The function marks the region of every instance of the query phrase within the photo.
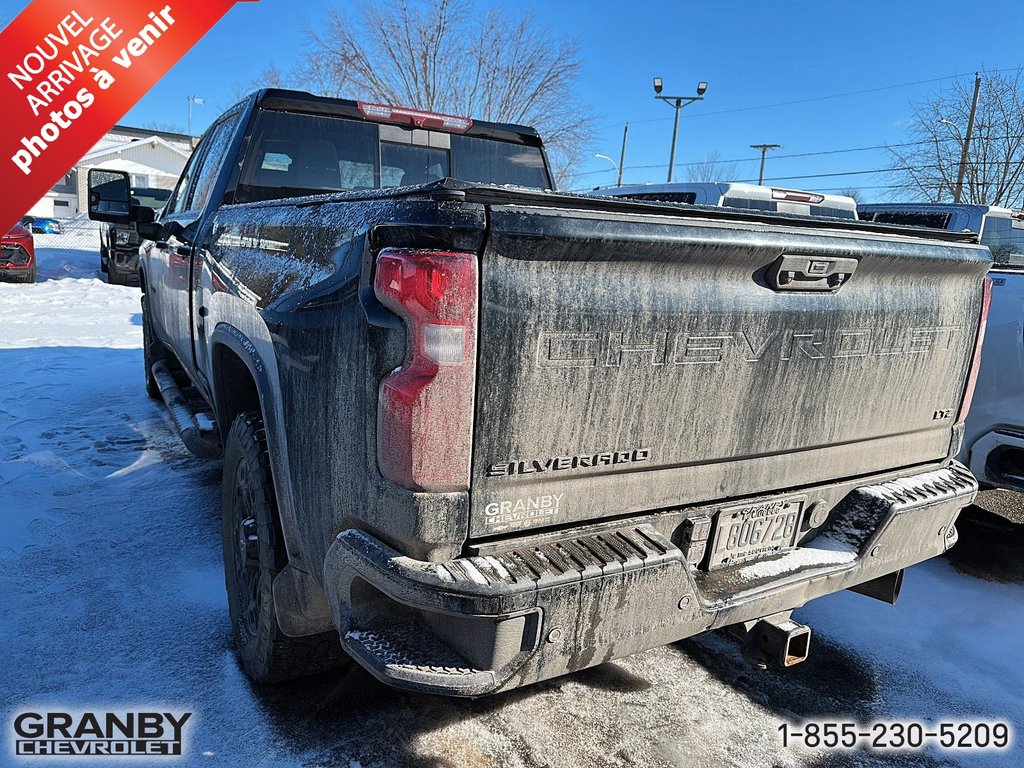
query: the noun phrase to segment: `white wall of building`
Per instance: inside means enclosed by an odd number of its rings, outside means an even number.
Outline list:
[[[87,209],[88,191],[88,169],[93,168],[105,168],[130,172],[133,185],[172,189],[185,165],[192,150],[191,141],[186,137],[152,135],[140,138],[140,131],[126,132],[123,127],[115,126],[114,130],[105,135],[75,166],[77,178],[71,173],[27,211],[28,215],[44,217],[67,218]]]

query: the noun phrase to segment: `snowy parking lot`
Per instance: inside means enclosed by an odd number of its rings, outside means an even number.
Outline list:
[[[220,462],[195,460],[178,441],[163,410],[147,398],[143,384],[139,290],[108,285],[99,275],[96,232],[37,237],[40,283],[0,286],[0,578],[0,623],[7,661],[0,667],[0,698],[4,737],[0,763],[19,764],[10,749],[12,713],[31,708],[120,710],[159,705],[195,713],[186,731],[184,765],[309,766],[531,766],[863,766],[1024,766],[1024,534],[965,523],[954,554],[910,569],[899,605],[891,606],[849,592],[811,603],[794,616],[814,630],[810,660],[787,671],[755,671],[744,664],[736,641],[717,634],[689,640],[525,689],[476,701],[451,700],[390,690],[357,667],[276,687],[256,687],[245,679],[232,652],[221,562],[219,523]],[[1010,722],[1019,731],[1009,752],[825,752],[782,747],[779,724],[809,718],[866,723],[888,719]]]

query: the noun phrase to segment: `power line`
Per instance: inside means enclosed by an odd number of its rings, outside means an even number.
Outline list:
[[[872,88],[833,94],[759,105],[706,112],[695,112],[689,118],[712,116],[801,104],[867,94],[958,78],[972,76],[974,72],[955,74],[905,83],[885,85]],[[662,122],[673,119],[663,117],[661,118],[633,119],[599,125],[595,128],[615,127],[624,122],[628,122],[632,124]],[[986,70],[990,73],[999,73],[1018,70],[1017,67],[991,70]]]
[[[870,151],[893,149],[935,143],[934,138],[914,141],[870,146],[866,147],[845,148],[799,153],[794,153],[773,155],[771,159],[776,160],[822,156]],[[759,158],[755,156],[720,160],[714,160],[718,164],[724,165],[732,163],[758,162]],[[645,170],[665,168],[666,164],[650,164],[644,165],[625,166],[623,170]],[[607,169],[601,169],[577,172],[574,176],[582,176],[606,173]],[[985,137],[985,141],[998,141],[1019,137],[1015,134],[1006,136]],[[697,166],[706,164],[707,160],[679,163],[675,164],[683,166]],[[975,161],[974,165],[983,164]]]
[[[773,160],[819,156],[877,150],[881,149],[896,148],[931,143],[931,139],[920,141],[862,147],[816,151],[812,152],[781,154],[773,155]],[[757,162],[759,157],[742,157],[715,161],[720,164],[748,162]],[[665,168],[665,164],[626,166],[624,170],[635,170]],[[586,171],[574,174],[578,176],[604,173],[608,169],[602,169]],[[679,163],[676,165],[687,166],[703,165],[707,162],[702,160]]]
[[[909,186],[905,184],[892,184],[890,185],[877,185],[859,186],[855,189],[862,190],[876,190],[905,189]],[[814,192],[841,192],[848,187],[831,187],[829,188],[808,188],[801,191]]]
[[[937,164],[925,164],[914,166],[893,166],[882,168],[852,170],[854,171],[835,172],[784,176],[765,178],[764,183],[772,182],[843,177],[863,175],[897,173],[901,172],[939,170],[945,166]],[[990,166],[1003,166],[1003,161],[979,161],[972,164],[976,167]],[[758,183],[758,179],[752,178],[750,179],[734,179],[731,183],[749,183],[754,184]],[[590,191],[590,188],[578,187],[571,191]],[[807,189],[806,191],[823,191],[821,190]],[[894,185],[899,187],[904,185]]]
[[[773,160],[789,159],[859,152],[911,146],[932,143],[931,139],[920,141],[852,148],[827,150],[810,152],[773,155]],[[757,162],[759,157],[744,157],[731,159],[715,160],[719,164],[723,164],[747,162]],[[645,165],[626,166],[624,170],[640,170],[666,168],[666,164],[651,164]],[[590,175],[607,172],[604,168],[595,170],[579,172],[576,176]],[[707,164],[706,160],[677,163],[682,166],[695,166]]]
[[[863,175],[914,170],[936,169],[941,166],[933,166],[903,167],[893,167],[877,169],[867,169],[844,172],[840,172],[772,177],[763,179],[763,183],[783,181]],[[759,181],[755,179],[740,179],[732,180],[732,183],[750,183],[755,184]]]

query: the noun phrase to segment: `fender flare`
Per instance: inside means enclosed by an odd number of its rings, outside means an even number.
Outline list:
[[[274,390],[269,368],[264,361],[254,343],[240,330],[226,322],[219,322],[210,337],[211,368],[216,357],[217,347],[222,346],[233,352],[246,366],[256,386],[267,442],[272,483],[274,488],[279,516],[289,562],[304,570],[300,551],[290,488],[290,478],[285,448],[284,428],[278,417],[278,411],[272,394]],[[214,368],[211,389],[214,408],[223,435],[230,428],[230,424],[222,424],[219,415],[223,410],[217,378],[218,371]]]

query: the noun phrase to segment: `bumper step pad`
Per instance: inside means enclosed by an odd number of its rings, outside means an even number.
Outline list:
[[[655,565],[667,558],[676,559],[681,556],[679,549],[648,525],[627,528],[518,548],[493,555],[460,558],[434,566],[440,581],[456,584],[486,586],[541,586],[602,576]]]
[[[928,528],[939,529],[932,521],[917,515],[907,515],[926,507],[939,506],[955,499],[960,507],[972,503],[978,491],[977,481],[966,467],[955,461],[946,467],[914,476],[859,488],[836,511],[822,534],[851,546],[863,554],[869,554],[880,538],[891,534],[888,528],[899,525],[901,520],[912,518],[928,524]],[[947,550],[956,542],[956,534],[952,519],[946,519],[943,527]],[[935,531],[921,531],[925,536]]]
[[[895,480],[880,484],[862,487],[859,491],[864,494],[876,496],[888,502],[909,508],[943,501],[977,491],[977,481],[968,469],[958,462],[952,462],[950,466],[905,479]]]
[[[381,631],[369,631],[351,630],[345,636],[348,647],[393,675],[410,673],[434,677],[443,676],[462,677],[487,673],[466,666],[464,660],[420,622],[412,621],[393,626]]]

